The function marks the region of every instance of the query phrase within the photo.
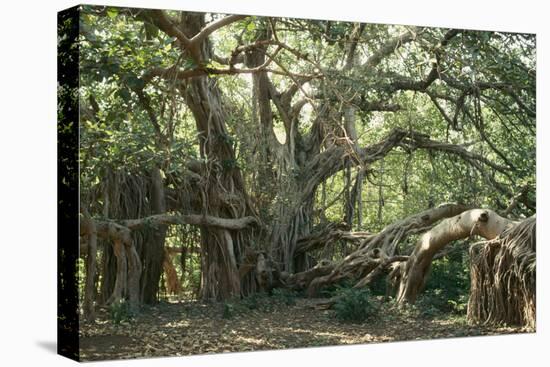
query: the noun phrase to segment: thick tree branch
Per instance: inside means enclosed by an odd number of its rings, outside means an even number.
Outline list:
[[[217,30],[223,27],[242,19],[248,17],[244,15],[230,15],[208,24],[196,35],[192,37],[191,42],[197,44],[201,43],[210,35]]]
[[[168,16],[163,10],[151,10],[150,12],[152,22],[166,34],[172,37],[176,37],[198,65],[202,65],[203,61],[201,57],[200,46],[207,38],[210,35],[217,30],[234,22],[244,18],[247,16],[235,15],[231,15],[218,20],[206,25],[200,32],[190,38],[185,34],[180,29]]]
[[[318,155],[307,164],[304,170],[304,176],[306,180],[302,190],[304,198],[312,195],[318,185],[325,180],[335,174],[346,166],[346,164],[368,166],[386,156],[390,151],[396,147],[402,147],[408,150],[420,148],[444,152],[457,155],[469,163],[482,169],[481,163],[505,175],[509,175],[508,168],[497,164],[493,162],[481,155],[467,150],[464,146],[431,140],[427,135],[418,132],[395,129],[382,140],[379,142],[363,148],[359,148],[352,151],[347,144],[343,143],[330,147]]]
[[[413,28],[392,39],[387,42],[379,49],[372,54],[362,66],[365,69],[370,69],[377,66],[384,58],[394,53],[399,47],[412,41],[416,38],[418,28],[414,27]]]
[[[492,210],[486,209],[472,209],[451,218],[445,219],[421,237],[417,243],[415,248],[403,268],[399,290],[397,296],[397,301],[401,303],[406,302],[414,303],[419,292],[425,284],[429,268],[436,253],[442,249],[449,243],[456,240],[470,237],[474,235],[478,235],[488,239],[493,239],[500,235],[507,227],[514,222],[500,216]]]
[[[193,214],[176,216],[177,215],[170,215],[161,214],[139,219],[133,219],[120,221],[121,224],[132,230],[138,229],[150,225],[159,225],[157,224],[171,225],[186,224],[220,228],[232,230],[242,230],[254,224],[258,224],[258,220],[252,216],[234,219],[230,218],[223,218],[206,215]]]
[[[189,48],[191,45],[191,40],[171,21],[166,13],[162,10],[151,10],[150,12],[153,23],[166,34],[172,37],[176,37],[181,43],[184,47]]]
[[[403,242],[411,235],[424,232],[429,229],[436,223],[442,219],[452,217],[471,208],[470,206],[452,203],[448,203],[415,214],[389,225],[378,233],[366,237],[358,249],[338,263],[333,265],[331,270],[316,278],[310,278],[311,283],[305,285],[308,289],[308,294],[314,295],[321,286],[334,283],[345,278],[361,279],[358,284],[367,284],[388,265],[396,261],[405,260],[397,255],[398,245]],[[369,277],[372,271],[377,272]]]

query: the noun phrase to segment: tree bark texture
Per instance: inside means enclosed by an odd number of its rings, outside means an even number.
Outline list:
[[[503,232],[505,228],[513,222],[508,219],[504,218],[493,211],[488,209],[473,209],[464,212],[456,216],[444,220],[429,231],[422,235],[412,253],[405,264],[403,265],[400,285],[396,298],[399,303],[407,302],[414,303],[420,291],[424,286],[426,281],[429,268],[435,254],[452,241],[469,237],[474,235],[478,235],[488,239],[494,239]]]

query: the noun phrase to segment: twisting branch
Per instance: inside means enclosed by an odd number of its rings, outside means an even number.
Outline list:
[[[201,43],[211,34],[217,30],[223,27],[235,22],[243,19],[248,16],[242,15],[230,15],[208,24],[196,35],[189,41],[192,43]]]
[[[442,219],[452,217],[472,207],[465,205],[449,203],[420,212],[387,226],[380,232],[364,238],[359,248],[338,263],[331,265],[330,269],[325,269],[324,273],[309,279],[310,283],[302,285],[308,288],[308,295],[315,295],[320,287],[337,282],[345,278],[351,278],[358,281],[358,286],[364,286],[391,264],[395,262],[402,261],[408,258],[398,256],[398,245],[403,242],[411,235],[421,233],[429,229],[436,223]],[[375,274],[369,276],[374,270]],[[296,275],[299,279],[303,277]]]
[[[363,148],[359,148],[352,152],[345,143],[339,143],[328,148],[310,161],[304,169],[304,175],[306,179],[303,186],[302,195],[304,199],[313,194],[319,184],[341,170],[349,164],[367,166],[383,158],[392,150],[397,147],[401,147],[410,150],[419,148],[444,152],[458,156],[483,173],[483,164],[501,173],[508,178],[510,174],[508,168],[493,162],[481,155],[465,149],[468,144],[460,145],[431,140],[427,135],[414,131],[407,131],[400,129],[395,129],[379,142]],[[488,174],[487,178],[498,190],[510,196],[509,190]]]
[[[405,44],[412,42],[416,37],[416,35],[419,29],[417,27],[413,27],[413,28],[390,40],[382,46],[382,47],[372,54],[362,66],[365,69],[369,69],[375,67],[386,57],[394,53],[396,49],[400,47]]]
[[[163,10],[151,10],[150,13],[152,22],[166,34],[172,37],[176,37],[194,60],[199,66],[204,61],[201,57],[200,46],[207,38],[210,35],[217,30],[232,23],[245,18],[247,16],[237,15],[231,15],[218,20],[207,25],[198,33],[190,38],[182,32]]]
[[[176,37],[181,43],[185,48],[190,48],[191,44],[191,40],[171,21],[166,13],[162,10],[151,10],[150,12],[153,23],[166,34],[172,37]]]

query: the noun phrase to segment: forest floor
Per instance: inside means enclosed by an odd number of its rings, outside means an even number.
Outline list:
[[[191,355],[198,354],[252,351],[336,345],[358,344],[410,340],[518,333],[529,331],[521,328],[476,326],[468,325],[463,315],[422,315],[417,312],[405,311],[390,307],[378,313],[376,317],[358,324],[341,322],[335,319],[331,310],[321,310],[312,308],[320,300],[297,298],[295,305],[278,302],[246,305],[213,303],[207,304],[194,301],[162,302],[155,306],[147,306],[133,319],[115,324],[107,309],[99,310],[96,321],[81,325],[80,344],[81,359],[85,361],[97,360]]]

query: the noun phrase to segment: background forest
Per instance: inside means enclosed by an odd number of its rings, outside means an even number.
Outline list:
[[[173,302],[190,313],[206,300],[218,314],[206,318],[238,319],[259,310],[285,317],[285,312],[306,302],[317,313],[328,312],[342,321],[373,322],[395,312],[404,320],[443,315],[467,318],[471,324],[512,325],[534,329],[535,133],[535,35],[525,34],[278,18],[83,6],[80,21],[80,167],[81,227],[80,292],[83,317],[91,323],[89,334],[99,333],[96,317],[117,323],[148,316],[153,304]],[[294,346],[283,343],[260,345],[253,349]],[[179,352],[152,348],[145,355]],[[490,250],[498,243],[515,251]],[[329,339],[317,342],[323,345],[342,341]],[[486,260],[500,258],[499,266]],[[420,337],[437,336],[429,331]]]

